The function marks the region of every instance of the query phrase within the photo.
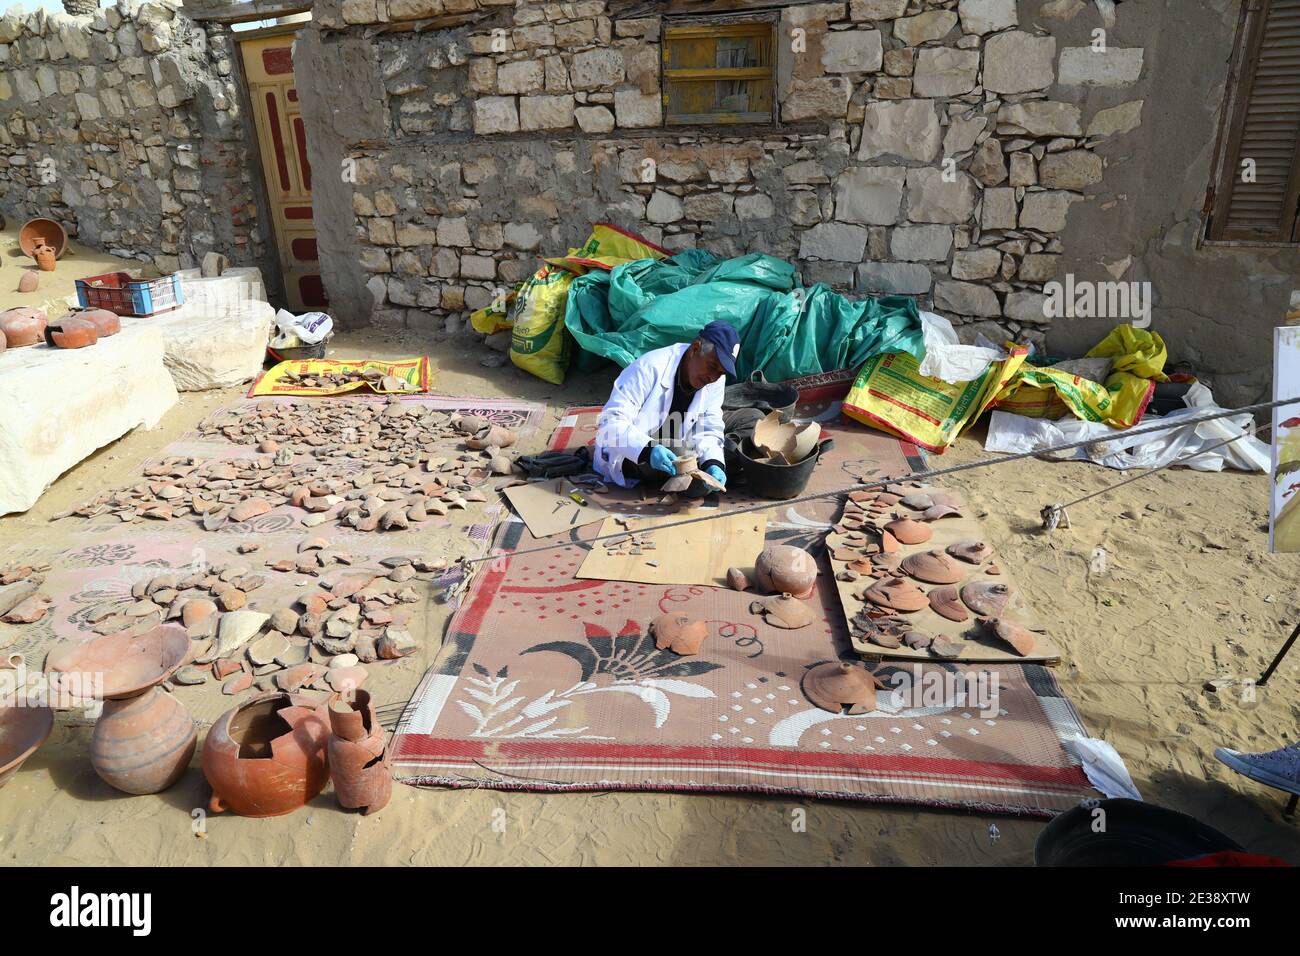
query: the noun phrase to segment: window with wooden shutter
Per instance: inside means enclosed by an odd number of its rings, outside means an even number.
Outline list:
[[[1226,114],[1221,169],[1211,203],[1207,234],[1209,239],[1285,243],[1300,242],[1297,209],[1300,204],[1300,0],[1248,0],[1242,23]]]
[[[665,29],[662,50],[666,125],[765,123],[772,121],[774,80],[773,27],[772,22],[741,22],[674,26]]]

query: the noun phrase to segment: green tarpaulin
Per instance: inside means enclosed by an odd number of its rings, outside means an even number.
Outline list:
[[[584,351],[607,358],[625,367],[647,351],[690,340],[709,322],[722,319],[736,328],[742,345],[736,371],[741,378],[760,368],[769,380],[778,381],[818,372],[855,367],[879,353],[908,352],[920,359],[924,354],[923,336],[916,303],[908,297],[871,298],[853,302],[820,283],[808,288],[797,287],[794,267],[787,262],[758,252],[725,261],[703,250],[688,250],[665,260],[638,260],[615,267],[611,272],[593,271],[574,280],[569,292],[564,324]]]

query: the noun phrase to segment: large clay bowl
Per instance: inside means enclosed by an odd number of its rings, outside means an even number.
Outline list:
[[[53,711],[46,707],[21,706],[17,707],[0,707],[0,788],[16,773],[21,766],[43,743],[51,732],[54,721]]]
[[[329,780],[327,747],[331,729],[326,707],[298,694],[270,693],[244,703],[223,714],[209,730],[202,753],[203,772],[214,791],[208,807],[213,814],[229,810],[245,817],[271,817],[293,812],[318,794]]]
[[[44,218],[34,218],[25,223],[19,233],[19,245],[24,254],[34,259],[36,248],[41,241],[55,249],[56,258],[62,258],[67,248],[67,236],[63,227],[56,221]]]
[[[90,749],[91,765],[102,779],[117,789],[130,794],[150,794],[165,790],[178,780],[188,766],[196,748],[197,732],[193,718],[182,704],[160,687],[154,686],[137,696],[122,700],[108,700],[95,726]]]
[[[133,697],[165,679],[186,662],[192,645],[184,627],[174,624],[165,624],[133,637],[120,634],[103,636],[84,643],[59,645],[46,658],[44,670],[51,675],[77,674],[88,675],[102,675],[103,684],[102,691],[94,695],[106,700]],[[83,697],[89,687],[81,687]]]

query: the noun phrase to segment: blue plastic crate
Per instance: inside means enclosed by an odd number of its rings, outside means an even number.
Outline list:
[[[184,297],[179,274],[174,273],[154,279],[133,279],[127,272],[116,272],[76,280],[75,285],[79,303],[82,308],[103,308],[122,316],[144,317],[172,310],[184,303]]]

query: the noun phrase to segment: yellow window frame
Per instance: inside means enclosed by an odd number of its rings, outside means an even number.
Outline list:
[[[665,126],[689,125],[769,123],[774,119],[772,109],[762,112],[713,112],[694,114],[674,114],[669,111],[674,83],[706,81],[767,81],[770,100],[775,98],[774,30],[772,21],[757,21],[745,23],[692,25],[665,28],[662,41],[663,99]],[[756,38],[766,42],[766,66],[739,68],[713,68],[675,69],[670,67],[674,42],[726,39],[730,38]]]

